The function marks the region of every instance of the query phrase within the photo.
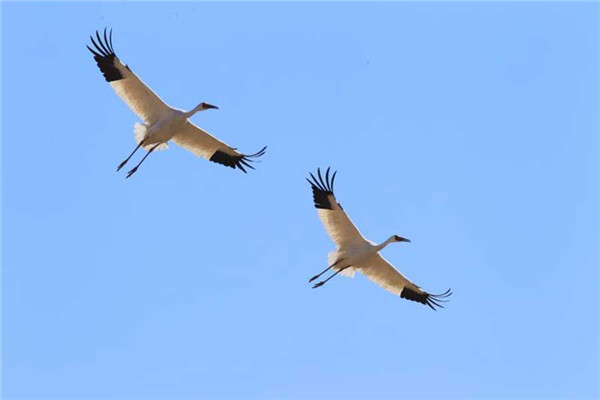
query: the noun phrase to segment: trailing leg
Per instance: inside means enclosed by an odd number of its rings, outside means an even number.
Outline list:
[[[156,148],[162,144],[163,143],[158,143],[150,149],[147,153],[142,159],[134,168],[129,171],[126,177],[127,178],[128,178],[135,173],[144,161]]]
[[[130,155],[118,166],[117,171],[118,172],[131,158],[143,144],[144,142],[144,140],[142,140],[136,147]]]
[[[319,282],[312,287],[313,289],[319,287],[323,285],[338,274],[339,273],[346,269],[351,267],[352,266],[348,266],[341,268],[328,278],[323,281]]]
[[[309,281],[309,283],[313,281],[318,278],[330,269],[332,268],[340,262],[342,260],[339,260],[335,262],[330,266],[324,270],[320,273],[312,277]]]

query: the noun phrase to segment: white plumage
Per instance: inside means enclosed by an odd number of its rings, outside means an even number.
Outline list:
[[[153,147],[151,144],[144,145],[143,142],[148,136],[148,129],[147,125],[140,123],[135,122],[134,127],[134,137],[137,144],[142,146],[144,149],[149,150]],[[169,148],[168,143],[164,142],[158,145],[153,151],[165,150]]]
[[[330,170],[328,167],[324,180],[319,168],[317,172],[318,179],[311,173],[311,179],[307,179],[311,186],[313,193],[314,205],[318,210],[318,214],[327,232],[337,246],[337,250],[328,254],[329,267],[319,274],[311,278],[310,283],[332,268],[336,272],[325,280],[315,284],[313,288],[319,287],[339,273],[348,276],[353,277],[355,269],[383,288],[401,297],[427,305],[433,309],[437,307],[443,307],[440,303],[445,301],[451,294],[450,290],[438,295],[427,293],[409,280],[380,255],[379,251],[391,243],[398,242],[409,242],[411,241],[395,234],[379,245],[364,238],[337,201],[333,192],[333,188],[336,172],[330,177]]]
[[[167,142],[170,140],[200,156],[217,163],[246,172],[245,167],[253,169],[250,164],[254,159],[264,154],[266,146],[258,152],[253,154],[242,154],[195,125],[188,120],[195,113],[209,109],[217,109],[218,107],[202,102],[189,112],[170,107],[139,78],[128,66],[123,64],[115,54],[112,43],[112,31],[107,35],[106,28],[102,37],[96,32],[97,43],[92,36],[90,38],[95,49],[86,46],[92,52],[100,70],[111,86],[130,108],[135,113],[143,120],[144,124],[136,123],[134,127],[134,136],[138,145],[128,158],[120,164],[117,170],[120,170],[140,147],[145,148],[148,152],[136,167],[129,171],[127,177],[131,176],[151,152],[168,148]]]

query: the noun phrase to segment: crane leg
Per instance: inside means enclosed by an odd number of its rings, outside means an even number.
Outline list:
[[[159,143],[157,144],[151,148],[137,165],[127,173],[126,179],[128,178],[136,172],[140,166],[149,155],[162,143]]]
[[[341,268],[328,278],[323,281],[317,283],[311,288],[317,288],[324,285],[324,284],[335,276],[339,273],[346,269],[350,267],[351,266],[348,266]]]
[[[123,167],[131,158],[143,144],[144,142],[144,140],[142,140],[128,157],[118,166],[117,171],[117,172],[121,170]]]
[[[324,270],[320,273],[312,277],[309,281],[309,283],[317,279],[326,272],[333,267],[338,264],[341,260],[339,260]]]

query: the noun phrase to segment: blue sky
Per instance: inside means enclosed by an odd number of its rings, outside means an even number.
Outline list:
[[[419,399],[598,398],[599,351],[599,308],[599,7],[598,3],[158,3],[36,3],[2,3],[2,393],[5,399]],[[114,170],[135,145],[132,132],[136,118],[104,81],[86,47],[90,33],[105,26],[113,27],[115,52],[170,105],[189,110],[202,100],[221,107],[192,117],[194,122],[246,153],[270,146],[261,163],[247,175],[200,159],[178,147],[151,156],[131,180]],[[336,279],[314,291],[306,280],[326,266],[326,253],[334,248],[318,219],[305,177],[319,165],[337,169],[336,196],[363,233],[378,243],[395,233],[412,239],[412,244],[388,246],[383,255],[415,282],[433,293],[452,287],[454,294],[446,309],[437,312],[393,296],[362,277]]]

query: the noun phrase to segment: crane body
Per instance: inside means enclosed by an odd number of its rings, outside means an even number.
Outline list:
[[[255,169],[250,163],[265,153],[266,146],[254,154],[243,154],[239,152],[192,123],[189,118],[198,112],[210,109],[219,109],[216,106],[203,102],[187,112],[169,106],[140,79],[128,66],[123,64],[116,55],[112,42],[112,29],[109,34],[105,28],[103,35],[96,31],[96,40],[90,35],[91,42],[94,48],[88,47],[105,79],[124,101],[144,122],[134,124],[134,137],[138,145],[129,156],[117,167],[117,172],[127,163],[140,147],[144,148],[147,152],[140,162],[127,174],[127,178],[135,173],[144,160],[154,151],[168,149],[168,144],[170,140],[199,156],[206,158],[210,161],[246,172],[245,168]]]
[[[333,190],[336,173],[330,177],[330,170],[328,167],[324,179],[319,168],[317,172],[318,179],[311,173],[311,179],[307,179],[312,188],[314,204],[318,211],[318,215],[331,238],[335,242],[337,249],[327,255],[329,265],[325,270],[311,278],[309,282],[314,281],[331,269],[335,271],[330,277],[313,285],[313,289],[323,285],[338,274],[354,277],[355,269],[383,288],[406,299],[427,305],[434,310],[438,307],[443,307],[440,303],[445,302],[447,297],[451,295],[450,289],[441,294],[431,294],[426,292],[409,280],[378,253],[391,243],[402,242],[410,243],[409,239],[396,235],[391,236],[381,244],[377,244],[365,238],[356,227],[336,199]]]

